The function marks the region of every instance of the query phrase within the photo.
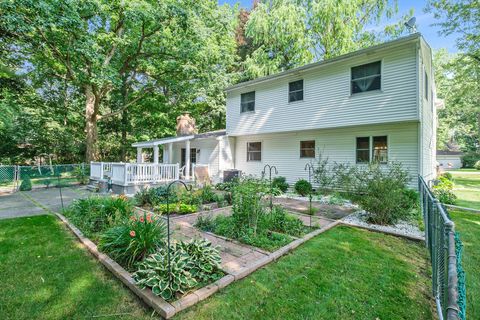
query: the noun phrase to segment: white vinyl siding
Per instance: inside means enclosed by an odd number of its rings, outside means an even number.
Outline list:
[[[293,74],[286,77],[255,84],[242,88],[238,88],[227,92],[227,133],[232,136],[291,131],[341,127],[346,126],[406,121],[418,121],[417,102],[416,43],[408,43],[399,47],[380,50],[372,54],[356,56],[349,59],[302,72],[304,88],[304,99],[291,104],[285,97],[289,87],[289,83],[298,79],[298,75]],[[381,90],[372,91],[351,95],[351,68],[360,65],[377,61],[381,61]],[[239,113],[240,94],[255,91],[255,112]]]
[[[305,164],[317,160],[298,158],[298,149],[300,141],[315,140],[316,148],[324,159],[328,157],[330,165],[335,162],[355,164],[356,154],[356,137],[388,136],[388,151],[389,161],[399,161],[408,171],[412,179],[410,186],[417,187],[416,178],[419,172],[418,163],[418,122],[361,126],[345,128],[316,130],[236,137],[236,155],[242,155],[246,154],[247,141],[262,141],[262,162],[247,162],[245,156],[235,157],[235,168],[241,170],[246,174],[260,175],[265,164],[276,165],[279,176],[285,176],[290,184],[294,183],[299,179],[308,178],[304,168]]]

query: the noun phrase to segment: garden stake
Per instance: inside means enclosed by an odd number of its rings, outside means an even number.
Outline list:
[[[270,209],[272,212],[273,206],[273,197],[272,178],[272,169],[274,169],[275,174],[279,174],[278,173],[276,166],[271,166],[268,164],[266,164],[262,172],[262,177],[264,177],[266,173],[266,169],[268,166],[269,170],[269,177],[270,195]]]
[[[175,184],[182,184],[188,192],[192,190],[192,186],[187,186],[187,185],[184,181],[180,180],[174,180],[168,184],[166,191],[167,195],[167,255],[168,263],[169,283],[169,287],[171,284],[171,273],[170,252],[170,212],[169,208],[170,194],[170,187]]]
[[[308,179],[311,186],[311,176],[313,175],[314,169],[313,165],[311,163],[307,163],[305,166],[304,170],[307,171],[308,169]],[[310,225],[310,229],[312,226],[312,193],[310,189],[309,192],[309,207]]]

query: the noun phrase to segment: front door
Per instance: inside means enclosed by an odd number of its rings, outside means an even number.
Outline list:
[[[191,148],[190,151],[190,163],[191,167],[190,168],[190,172],[192,172],[192,164],[196,163],[197,161],[197,149],[195,148]],[[185,166],[186,162],[186,150],[187,149],[183,148],[181,150],[181,163],[180,167],[181,167]]]

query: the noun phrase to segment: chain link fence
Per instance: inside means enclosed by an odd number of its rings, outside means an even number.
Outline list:
[[[13,191],[24,190],[26,191],[37,188],[62,187],[88,183],[89,173],[89,167],[82,163],[83,164],[66,164],[50,165],[28,166],[0,166],[0,187],[5,191]]]
[[[419,184],[420,200],[425,226],[425,238],[427,247],[429,251],[432,268],[432,292],[436,303],[438,315],[440,320],[444,319],[449,320],[465,319],[466,297],[465,285],[459,279],[464,279],[463,269],[461,267],[461,255],[462,245],[460,240],[455,233],[453,221],[450,218],[447,210],[434,196],[425,182],[422,177],[419,177]]]

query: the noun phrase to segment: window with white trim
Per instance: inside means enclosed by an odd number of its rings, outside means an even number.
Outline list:
[[[351,69],[351,94],[353,94],[375,90],[381,90],[381,61],[376,62],[370,63],[359,66],[353,67]]]
[[[247,161],[261,161],[261,142],[248,142],[247,145]]]
[[[298,81],[290,82],[289,85],[289,102],[292,102],[299,101],[303,100],[303,80],[296,80]]]
[[[255,91],[250,92],[241,94],[241,113],[245,112],[254,111],[255,109]]]
[[[388,136],[368,136],[364,137],[356,137],[356,162],[357,164],[373,162],[384,164],[388,163]]]
[[[300,158],[315,158],[315,140],[309,140],[307,141],[300,141]]]

